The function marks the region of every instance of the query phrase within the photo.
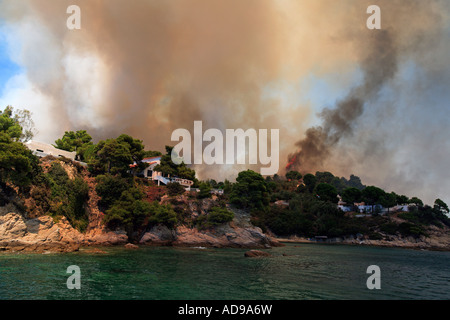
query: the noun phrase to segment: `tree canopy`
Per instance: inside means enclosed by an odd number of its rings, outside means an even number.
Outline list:
[[[173,147],[169,146],[166,146],[166,154],[161,157],[160,165],[155,166],[154,170],[161,172],[165,176],[176,177],[191,180],[197,182],[195,175],[195,171],[187,167],[183,161],[180,165],[175,164],[172,160],[172,153]]]
[[[449,213],[449,208],[447,204],[439,198],[435,200],[434,205],[436,207],[440,210]]]
[[[319,197],[322,201],[326,201],[334,203],[338,202],[337,194],[338,196],[337,191],[335,187],[327,183],[319,183],[316,187],[315,192]]]
[[[30,184],[36,173],[39,171],[38,160],[27,147],[19,141],[24,138],[24,132],[18,117],[13,115],[13,108],[8,106],[4,111],[0,111],[0,184],[4,187],[8,181],[9,182],[21,188],[25,187]]]
[[[352,205],[361,201],[362,194],[361,190],[358,189],[354,187],[350,187],[343,190],[341,197],[342,197],[342,201],[346,202],[347,204]]]
[[[85,161],[87,157],[86,153],[94,147],[92,141],[92,137],[84,130],[80,130],[75,132],[73,131],[66,131],[64,135],[61,139],[56,140],[54,146],[57,148],[71,152],[76,151],[80,161]]]
[[[140,140],[135,139],[127,135],[123,134],[115,139],[109,139],[100,141],[94,148],[94,153],[88,163],[90,171],[99,174],[119,174],[123,176],[129,175],[135,171],[142,170],[145,166],[142,161],[144,154],[144,146]],[[134,163],[138,165],[134,168],[129,167]]]
[[[242,208],[257,209],[262,209],[269,204],[269,195],[265,179],[258,173],[251,170],[247,170],[239,173],[236,179],[237,182],[232,186],[232,190],[230,196],[230,201],[234,204]]]
[[[300,180],[302,178],[302,174],[297,171],[290,171],[286,173],[286,178],[289,180]]]

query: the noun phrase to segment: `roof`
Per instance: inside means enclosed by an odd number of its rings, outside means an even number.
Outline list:
[[[142,159],[141,162],[150,164],[151,165],[155,163],[156,163],[161,160],[161,156],[157,156],[159,157],[154,157],[146,158]],[[137,166],[138,165],[135,162],[129,167],[133,168]]]
[[[76,152],[75,151],[71,152],[59,149],[50,144],[32,140],[27,142],[26,141],[25,145],[36,154],[39,156],[53,155],[54,156],[60,157],[62,156],[73,160],[76,156]]]
[[[142,162],[147,162],[145,163],[159,161],[161,160],[161,156],[157,156],[159,157],[154,157],[146,158],[142,159]]]

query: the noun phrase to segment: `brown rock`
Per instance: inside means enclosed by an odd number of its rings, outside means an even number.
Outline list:
[[[141,244],[150,245],[171,245],[174,240],[175,242],[176,238],[176,234],[174,230],[170,230],[167,226],[163,225],[158,225],[153,227],[150,231],[145,233],[141,239],[139,243]]]
[[[264,257],[271,256],[268,252],[257,250],[251,250],[244,253],[245,258],[246,257]]]
[[[87,249],[82,252],[88,253],[101,254],[107,254],[107,252],[97,248],[89,248],[91,249]]]
[[[125,248],[130,249],[138,249],[140,248],[136,245],[131,243],[126,243],[128,244],[124,245]]]
[[[61,219],[58,223],[54,223],[53,219],[48,216],[43,216],[38,218],[27,220],[21,215],[17,213],[9,213],[0,217],[0,250],[13,251],[42,252],[66,252],[77,251],[80,246],[80,242],[83,236],[76,230],[72,228],[66,219]]]

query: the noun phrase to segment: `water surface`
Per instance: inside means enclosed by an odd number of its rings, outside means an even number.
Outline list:
[[[286,246],[267,250],[273,256],[261,258],[244,258],[245,249],[213,249],[157,247],[142,247],[137,250],[128,250],[121,247],[102,248],[107,254],[89,253],[85,251],[65,254],[0,254],[0,299],[145,299],[149,300],[208,299],[296,299],[450,299],[450,252],[417,251],[404,249],[312,244],[287,244]],[[369,290],[365,283],[369,276],[366,272],[368,265],[378,265],[381,270],[381,290]],[[78,265],[81,271],[81,290],[67,290],[66,282],[69,276],[66,272],[69,265]]]

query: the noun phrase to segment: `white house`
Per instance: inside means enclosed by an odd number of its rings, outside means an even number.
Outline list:
[[[35,141],[30,141],[25,143],[25,147],[26,145],[33,153],[34,154],[39,157],[52,156],[59,158],[59,157],[63,157],[67,158],[71,160],[75,160],[76,154],[76,152],[70,152],[56,148],[53,146],[49,144]]]
[[[157,157],[144,158],[141,162],[148,164],[148,165],[143,171],[141,174],[145,177],[151,180],[157,180],[156,177],[158,176],[162,176],[162,173],[154,170],[155,167],[160,164],[161,160],[161,156]]]
[[[176,182],[183,186],[189,190],[191,186],[192,186],[194,182],[190,180],[174,177],[164,177],[162,173],[155,170],[155,167],[161,163],[161,156],[155,157],[145,158],[141,161],[149,165],[139,174],[141,175],[149,179],[149,180],[158,181],[158,186],[160,183],[167,184],[171,182]],[[136,164],[132,165],[135,166]]]
[[[372,210],[373,208],[374,212],[377,212],[382,213],[383,211],[387,211],[387,209],[382,206],[378,204],[377,204],[372,207],[372,205],[368,205],[363,202],[359,203],[354,203],[353,205],[349,205],[344,202],[340,201],[338,203],[338,208],[345,212],[350,212],[355,210],[356,208],[359,213],[373,213]]]

